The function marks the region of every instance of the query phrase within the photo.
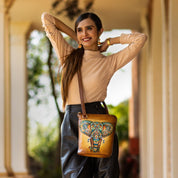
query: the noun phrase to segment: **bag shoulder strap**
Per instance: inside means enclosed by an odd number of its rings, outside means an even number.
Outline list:
[[[85,118],[86,114],[86,110],[84,102],[83,86],[81,72],[81,70],[79,70],[77,74],[78,74],[78,81],[79,89],[81,104],[83,117],[84,116]]]
[[[83,85],[81,71],[82,70],[78,70],[77,74],[78,76],[78,80],[79,90],[81,103],[82,111],[83,116],[86,117],[86,110],[84,102],[84,94]],[[107,115],[109,113],[108,110],[107,106],[104,101],[102,102],[105,108],[106,112]]]

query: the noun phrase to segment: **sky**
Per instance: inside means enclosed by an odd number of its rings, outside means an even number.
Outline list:
[[[131,97],[131,62],[116,72],[112,78],[109,84],[107,91],[107,97],[105,101],[108,104],[117,105],[121,102]],[[52,96],[49,97],[50,88],[48,86],[46,90],[46,91],[42,93],[40,97],[48,97],[48,102],[44,103],[40,105],[36,105],[34,101],[33,100],[29,101],[28,106],[30,106],[28,112],[28,116],[30,119],[28,123],[34,127],[35,123],[37,122],[47,126],[50,122],[58,119],[58,113],[57,113],[55,104]],[[130,33],[130,31],[128,30],[113,30],[109,32],[104,32],[101,36],[101,42],[105,40],[106,38],[111,37],[119,36],[122,33]],[[115,53],[127,46],[128,45],[123,45],[117,44],[119,45],[114,45],[109,47],[107,51],[108,52]],[[47,83],[50,87],[50,83],[49,78],[45,77],[41,77],[42,82]],[[60,101],[59,99],[59,103],[63,103]],[[53,123],[56,124],[56,122]]]

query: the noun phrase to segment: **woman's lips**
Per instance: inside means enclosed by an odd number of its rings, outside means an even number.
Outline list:
[[[92,39],[88,37],[89,38],[83,38],[82,41],[87,42]]]

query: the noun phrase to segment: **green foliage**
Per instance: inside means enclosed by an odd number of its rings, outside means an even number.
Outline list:
[[[83,12],[89,11],[92,7],[94,2],[94,0],[90,0],[84,1],[84,6],[82,9],[80,6],[79,0],[64,0],[66,1],[58,0],[54,0],[52,4],[52,9],[56,15],[59,15],[65,13],[66,16],[71,20],[72,20],[76,17]]]
[[[117,121],[116,132],[118,136],[118,138],[120,141],[124,140],[128,140],[128,101],[129,100],[125,101],[116,106],[110,105],[108,105],[109,113],[115,115],[117,117]]]
[[[36,159],[35,160],[39,162],[42,168],[37,174],[36,177],[39,178],[59,178],[59,175],[61,175],[59,166],[57,163],[58,161],[56,160],[61,158],[56,158],[58,154],[57,154],[58,134],[57,130],[58,131],[57,127],[52,126],[52,123],[49,124],[49,125],[45,127],[39,124],[37,124],[37,128],[35,133],[31,133],[30,141],[29,146],[30,144],[29,152],[32,157]]]
[[[27,87],[28,95],[28,99],[32,99],[36,101],[36,104],[41,104],[45,98],[39,98],[38,95],[39,94],[43,91],[43,92],[47,92],[44,90],[50,86],[45,83],[41,81],[44,81],[40,79],[47,77],[50,81],[49,74],[49,67],[47,63],[47,62],[49,55],[49,43],[50,43],[44,32],[36,31],[36,30],[31,33],[30,37],[27,42],[27,72],[28,80]],[[60,80],[59,62],[55,52],[54,53],[54,49],[52,52],[52,56],[50,60],[50,62],[52,66],[53,79],[57,96],[58,99],[60,96],[60,88],[59,84]],[[77,47],[77,43],[73,40],[67,36],[65,36],[66,41],[74,47]]]
[[[40,81],[40,76],[41,78],[42,74],[46,73],[45,66],[46,68],[46,63],[45,59],[47,55],[47,48],[48,48],[47,44],[47,40],[43,32],[34,31],[30,36],[30,37],[27,43],[27,70],[28,82],[27,86],[28,94],[28,99],[35,98],[38,93],[43,89],[44,89],[45,85]],[[36,99],[38,105],[41,102],[38,98],[37,101]]]
[[[27,43],[27,69],[28,81],[27,85],[28,95],[28,111],[36,105],[39,107],[43,105],[47,105],[49,97],[53,96],[51,84],[52,84],[51,80],[53,80],[53,83],[56,93],[57,100],[60,96],[60,90],[58,77],[59,75],[59,65],[58,60],[54,51],[52,53],[50,60],[51,67],[53,76],[49,78],[49,69],[48,60],[50,56],[49,53],[50,46],[49,45],[49,41],[46,37],[45,33],[37,31],[33,31],[31,34],[29,39]],[[28,152],[31,158],[40,163],[40,169],[36,174],[35,169],[31,168],[37,178],[57,178],[61,175],[60,170],[60,161],[59,154],[60,150],[59,129],[60,129],[59,122],[54,121],[55,126],[49,125],[48,127],[44,127],[38,123],[31,122],[33,119],[29,117],[30,121],[29,122],[29,129],[28,131],[29,135]],[[78,45],[68,37],[65,37],[68,42],[73,46]],[[60,113],[58,117],[60,119]],[[30,164],[33,165],[32,161]]]
[[[49,54],[49,42],[45,35],[46,34],[42,32],[34,31],[31,34],[29,39],[27,43],[27,69],[28,81],[27,85],[28,95],[28,106],[30,111],[30,107],[35,107],[35,104],[39,105],[43,103],[43,105],[48,103],[48,99],[52,94],[50,85],[49,70],[47,63],[47,61]],[[38,123],[37,124],[33,122],[29,121],[29,123],[33,123],[33,125],[29,125],[29,129],[28,131],[29,135],[28,152],[30,156],[34,159],[40,164],[40,168],[38,172],[35,172],[35,177],[40,178],[59,178],[60,173],[59,154],[58,144],[59,138],[59,122],[53,122],[53,127],[51,122],[46,128]],[[54,53],[51,61],[53,65],[53,70],[56,75],[60,66],[56,65],[57,59]],[[56,81],[55,86],[59,85]],[[33,118],[28,118],[31,119]]]

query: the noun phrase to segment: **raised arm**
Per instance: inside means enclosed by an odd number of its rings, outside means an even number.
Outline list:
[[[134,58],[137,56],[141,49],[144,45],[147,39],[147,37],[146,35],[142,33],[134,32],[135,33],[127,34],[121,34],[121,36],[120,37],[110,38],[109,41],[110,45],[117,44],[117,43],[124,44],[129,44],[127,47],[120,51],[112,55],[108,56],[108,59],[112,60],[110,61],[114,72],[125,65],[129,62]]]
[[[47,36],[51,42],[57,54],[60,59],[60,60],[71,52],[73,48],[66,42],[61,33],[62,32],[63,32],[68,35],[75,40],[77,40],[76,34],[71,28],[66,25],[61,21],[55,17],[51,15],[48,13],[44,12],[41,17],[42,23],[44,28],[47,35]]]
[[[56,28],[62,32],[63,32],[68,35],[73,39],[76,41],[77,41],[77,37],[75,32],[69,27],[60,20],[57,18],[53,16],[48,13],[44,12],[41,17],[42,18],[42,22],[45,22],[42,24],[47,24],[45,25],[49,24],[51,25],[53,24]]]

